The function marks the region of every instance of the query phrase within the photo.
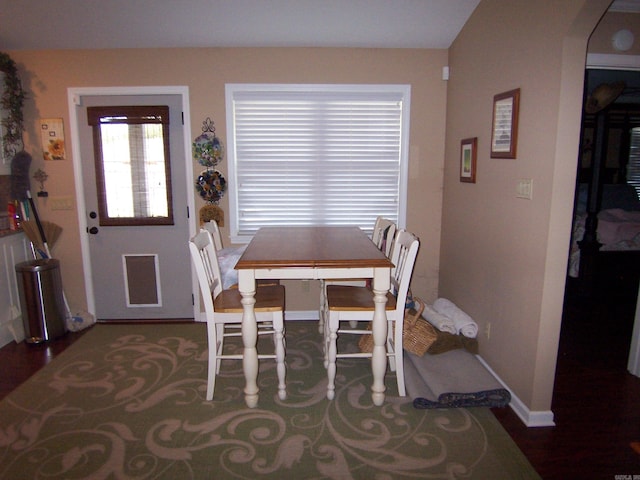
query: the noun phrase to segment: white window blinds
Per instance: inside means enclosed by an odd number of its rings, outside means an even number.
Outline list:
[[[630,152],[629,159],[627,166],[627,183],[633,186],[636,190],[639,200],[640,198],[640,128],[636,127],[631,130]]]
[[[229,84],[227,90],[228,154],[232,237],[251,236],[262,226],[357,225],[370,231],[378,215],[404,223],[410,86],[402,85],[247,85]]]

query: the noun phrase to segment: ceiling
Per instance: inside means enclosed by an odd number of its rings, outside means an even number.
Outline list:
[[[448,48],[481,0],[97,0],[0,0],[0,50],[134,48],[207,47],[350,47],[385,48]],[[640,11],[640,0],[615,0],[610,8],[614,11]]]
[[[448,48],[481,0],[101,0],[0,0],[0,50],[197,47],[360,47],[383,48]]]

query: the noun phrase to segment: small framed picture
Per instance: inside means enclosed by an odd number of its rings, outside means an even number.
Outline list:
[[[516,158],[519,107],[520,89],[514,89],[494,96],[491,147],[491,158],[507,158],[512,159]]]
[[[65,143],[63,122],[63,118],[50,118],[46,119],[40,119],[41,127],[41,135],[43,156],[44,160],[65,160]]]
[[[477,147],[477,137],[472,138],[468,138],[461,141],[460,175],[460,182],[476,183]]]

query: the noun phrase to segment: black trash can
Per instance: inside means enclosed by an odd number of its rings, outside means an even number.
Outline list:
[[[66,333],[65,315],[66,311],[63,294],[61,277],[59,265],[59,261],[55,259],[40,259],[20,263],[15,266],[26,342],[31,343],[40,343],[60,337]]]

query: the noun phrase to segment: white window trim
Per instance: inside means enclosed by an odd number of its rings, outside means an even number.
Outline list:
[[[400,153],[399,182],[398,214],[397,223],[399,228],[404,228],[406,224],[406,217],[408,189],[409,146],[411,89],[410,85],[392,84],[375,85],[371,84],[225,84],[226,123],[227,129],[227,164],[229,211],[230,236],[232,243],[247,243],[253,238],[249,235],[239,235],[237,214],[238,202],[237,196],[236,161],[234,134],[234,93],[239,92],[264,91],[279,92],[324,92],[330,90],[336,92],[400,93],[402,97],[403,105],[401,120],[402,123]]]

